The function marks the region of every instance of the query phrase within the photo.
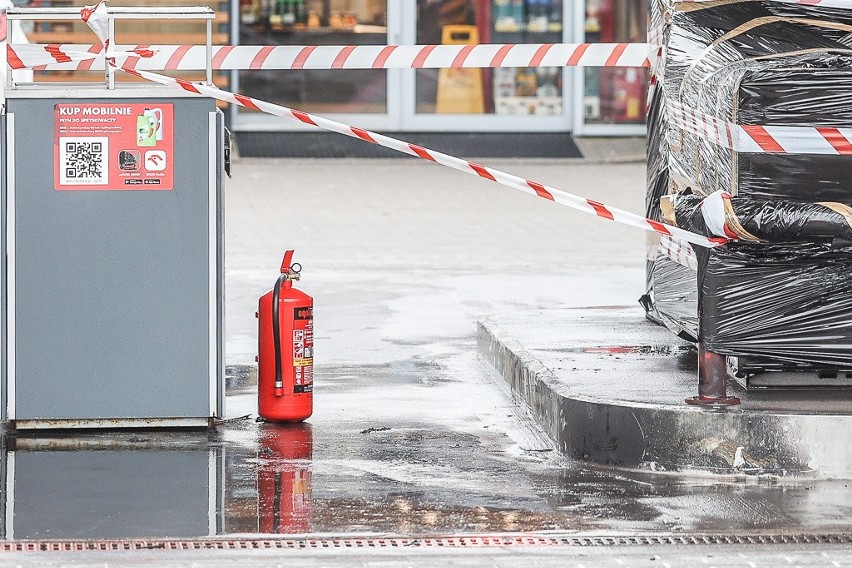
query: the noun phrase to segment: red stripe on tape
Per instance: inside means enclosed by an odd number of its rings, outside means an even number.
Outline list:
[[[308,59],[313,52],[313,51],[317,49],[317,46],[305,46],[299,53],[293,62],[292,69],[303,69]]]
[[[331,66],[332,69],[339,69],[343,68],[344,64],[351,54],[356,48],[356,46],[345,46],[335,58]]]
[[[270,46],[265,46],[257,53],[249,65],[249,69],[260,69],[265,61],[267,59],[274,49],[274,47]]]
[[[49,44],[44,47],[45,51],[51,55],[58,63],[66,63],[71,61],[71,58],[64,53],[60,50],[59,44]]]
[[[90,70],[94,63],[96,59],[89,59],[83,61],[78,64],[77,69],[83,71]],[[91,45],[87,51],[92,54],[97,54],[102,50],[101,46],[95,45]]]
[[[303,112],[291,109],[290,109],[294,117],[295,117],[301,122],[315,126],[318,126],[309,115]]]
[[[844,155],[852,154],[852,145],[846,137],[836,128],[821,127],[817,129],[822,136],[826,139],[839,154]]]
[[[619,59],[626,49],[629,44],[622,43],[617,45],[616,46],[613,52],[606,61],[604,65],[607,66],[612,66],[616,65]]]
[[[582,44],[577,46],[568,61],[566,65],[569,66],[577,66],[580,60],[585,53],[589,49],[589,44]]]
[[[134,69],[142,57],[131,57],[125,62],[124,67]],[[143,50],[147,49],[150,45],[137,45],[134,49],[134,51],[139,50]]]
[[[491,181],[497,181],[495,177],[484,167],[478,164],[472,162],[468,162],[468,165],[481,177],[487,179]]]
[[[191,48],[193,46],[187,45],[182,45],[174,52],[165,65],[165,69],[177,69],[181,61],[186,54]]]
[[[429,55],[437,47],[434,45],[430,45],[421,49],[412,64],[412,68],[422,68],[422,67]]]
[[[555,201],[553,195],[548,191],[545,188],[542,184],[528,180],[525,182],[535,191],[537,195],[548,200]]]
[[[202,94],[200,92],[191,82],[180,79],[176,79],[177,83],[185,90],[198,94]],[[127,71],[132,73],[134,71],[129,69]]]
[[[611,220],[615,220],[613,214],[607,209],[605,205],[595,201],[587,199],[588,205],[592,206],[598,216]]]
[[[538,67],[541,63],[543,59],[553,46],[555,44],[547,44],[540,47],[536,52],[531,61],[530,66],[533,67]]]
[[[354,127],[350,127],[350,130],[357,136],[361,139],[365,141],[370,143],[377,144],[377,143],[367,131]]]
[[[498,51],[498,52],[492,60],[489,67],[497,67],[501,66],[506,57],[511,50],[515,46],[511,45],[503,45]]]
[[[742,128],[765,152],[778,153],[784,153],[785,149],[771,136],[763,126],[755,125],[743,125]]]
[[[21,69],[25,68],[25,66],[13,49],[11,44],[6,43],[7,53],[7,62],[10,68],[15,69]]]
[[[459,68],[463,67],[464,63],[471,52],[476,46],[474,45],[465,45],[462,49],[456,56],[451,64],[451,68]]]
[[[435,158],[430,155],[427,150],[419,146],[413,144],[409,144],[409,148],[413,151],[420,157],[427,160],[434,162],[436,161]]]
[[[237,94],[235,92],[234,96],[239,103],[246,107],[254,110],[261,111],[261,110],[252,99],[243,95]]]
[[[723,226],[723,231],[724,229],[725,234],[728,238],[733,240],[737,240],[738,238],[737,234],[732,230],[729,227],[727,223],[726,222]]]
[[[655,231],[665,235],[672,236],[670,232],[667,227],[663,224],[656,221],[650,219],[646,219],[647,222]],[[726,242],[728,240],[722,239]]]
[[[223,46],[218,49],[215,56],[213,58],[211,64],[214,69],[221,69],[227,56],[232,52],[235,46],[227,45],[229,46]]]
[[[381,51],[374,62],[372,66],[374,69],[378,69],[383,68],[391,54],[396,50],[398,46],[385,46]]]

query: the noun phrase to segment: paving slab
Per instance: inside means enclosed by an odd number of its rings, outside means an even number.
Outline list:
[[[847,442],[852,431],[852,390],[797,389],[746,391],[731,381],[729,389],[742,399],[742,405],[722,408],[701,408],[685,405],[683,400],[697,393],[697,353],[693,345],[681,341],[664,328],[645,319],[642,310],[633,306],[529,311],[483,319],[478,326],[478,351],[503,377],[562,451],[571,457],[602,464],[659,471],[693,471],[726,474],[786,476],[807,475],[837,478],[852,477],[852,453]]]

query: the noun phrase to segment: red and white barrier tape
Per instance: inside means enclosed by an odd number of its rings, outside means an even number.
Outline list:
[[[670,124],[712,142],[717,145],[739,152],[750,153],[842,155],[852,155],[852,128],[793,126],[738,125],[720,119],[679,103],[668,101],[667,112]]]
[[[245,107],[257,111],[298,121],[302,123],[362,140],[443,165],[467,174],[476,175],[484,179],[591,214],[620,223],[671,236],[675,236],[699,246],[711,248],[725,244],[729,240],[722,238],[709,238],[619,209],[608,206],[546,185],[413,144],[314,115],[202,84],[173,78],[142,70],[118,67],[126,72],[160,84],[177,87],[189,92]]]
[[[373,46],[213,46],[212,67],[217,70],[294,70],[434,68],[595,67],[649,67],[649,43],[582,44],[513,44]],[[98,46],[86,46],[74,44],[32,45],[7,45],[8,58],[13,68],[39,68],[49,70],[76,70],[103,69],[103,58],[97,59]],[[129,65],[144,70],[204,70],[206,66],[206,45],[125,45],[115,46],[115,50],[128,51],[147,48],[154,56],[137,60]]]

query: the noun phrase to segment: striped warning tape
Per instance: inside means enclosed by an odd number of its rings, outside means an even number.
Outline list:
[[[795,4],[810,6],[838,8],[844,8],[848,9],[852,8],[852,2],[849,0],[772,0],[779,3]],[[718,0],[675,0],[675,4],[681,3],[685,4],[696,3],[707,3],[718,2]],[[745,0],[748,1],[763,1],[761,0]]]
[[[213,46],[212,67],[217,70],[292,70],[436,68],[564,67],[646,67],[650,65],[649,44],[643,43],[559,44],[410,45],[326,46]],[[96,59],[99,46],[83,46],[76,44],[17,44],[6,46],[10,61],[23,67],[59,70],[103,69],[103,58],[86,65],[85,60]],[[114,47],[120,51],[149,50],[153,55],[133,62],[133,67],[144,70],[202,70],[206,68],[206,45],[125,45]]]
[[[718,145],[738,152],[753,153],[843,155],[852,155],[852,128],[802,126],[737,125],[709,115],[701,111],[673,101],[667,101],[667,114],[670,124],[685,131],[695,134]]]
[[[150,72],[121,66],[116,67],[128,73],[161,84],[179,88],[194,94],[205,96],[261,112],[294,120],[312,126],[362,140],[443,165],[464,173],[476,175],[484,179],[606,219],[669,236],[675,236],[685,241],[704,247],[712,248],[727,243],[727,238],[709,238],[588,199],[527,179],[393,138],[283,106],[223,90],[213,86],[181,80]]]

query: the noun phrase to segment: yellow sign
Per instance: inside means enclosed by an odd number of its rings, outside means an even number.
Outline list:
[[[440,114],[481,114],[485,112],[485,107],[483,83],[483,74],[481,69],[467,69],[452,68],[448,69],[440,69],[438,79],[438,88],[436,104],[436,112]],[[479,43],[478,31],[475,26],[463,25],[447,25],[442,28],[442,44],[449,45],[467,45]]]

